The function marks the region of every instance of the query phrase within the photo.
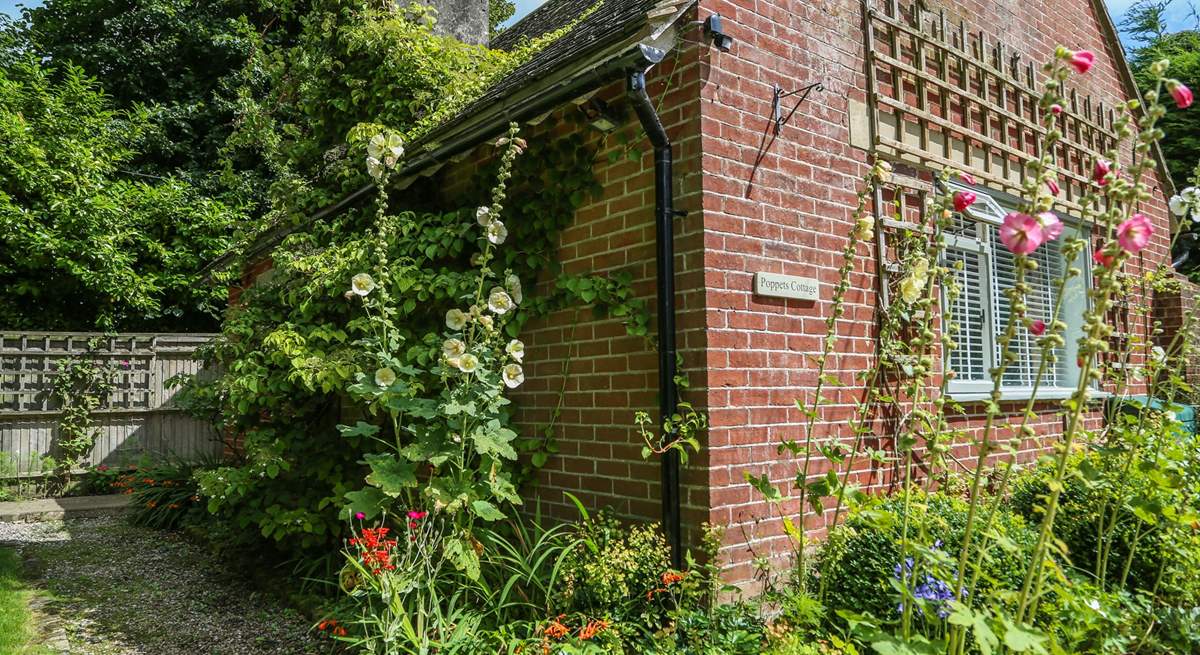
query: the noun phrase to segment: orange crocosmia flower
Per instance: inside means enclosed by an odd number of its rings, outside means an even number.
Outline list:
[[[581,630],[579,636],[580,640],[586,641],[599,634],[610,627],[610,624],[605,620],[590,620]]]
[[[559,619],[553,619],[544,629],[544,635],[553,639],[561,639],[569,635],[571,631],[567,626],[561,623]]]
[[[661,575],[662,584],[666,586],[682,581],[686,577],[686,573],[667,570]]]

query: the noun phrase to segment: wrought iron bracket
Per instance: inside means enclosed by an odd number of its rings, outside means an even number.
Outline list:
[[[772,117],[774,128],[774,132],[777,136],[781,132],[782,128],[791,118],[808,97],[812,91],[824,91],[823,83],[817,82],[786,93],[779,84],[773,84]],[[785,117],[782,112],[782,105],[784,98],[800,95],[796,103]]]

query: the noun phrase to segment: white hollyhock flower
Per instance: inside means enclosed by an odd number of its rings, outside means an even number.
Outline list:
[[[369,141],[367,145],[367,152],[368,156],[377,160],[383,158],[387,144],[387,138],[382,132],[373,136]]]
[[[514,339],[507,344],[505,349],[506,353],[515,360],[519,362],[523,361],[524,353],[524,345],[520,340]]]
[[[457,364],[457,368],[465,373],[472,373],[478,369],[479,361],[475,355],[467,353],[458,358]]]
[[[1176,216],[1182,216],[1188,213],[1189,207],[1185,199],[1179,195],[1175,195],[1170,198],[1169,203],[1169,207],[1172,213]]]
[[[508,274],[505,280],[505,288],[512,298],[515,304],[519,304],[523,302],[523,292],[521,283],[519,277],[514,274]]]
[[[522,367],[517,364],[508,364],[502,368],[502,377],[505,385],[509,388],[515,388],[524,382],[524,376]]]
[[[378,159],[369,156],[366,161],[367,166],[367,170],[370,176],[378,181],[382,177],[385,169],[383,163]]]
[[[486,206],[479,206],[476,211],[476,219],[478,224],[483,227],[487,227],[492,221],[490,208]]]
[[[494,324],[491,316],[484,315],[478,319],[481,325],[486,329],[490,331],[493,327]]]
[[[465,345],[461,340],[452,338],[444,341],[443,346],[443,355],[449,360],[456,358],[464,354],[466,350]]]
[[[447,327],[452,330],[462,330],[466,325],[468,321],[467,315],[461,310],[457,308],[454,308],[447,311],[445,321]]]
[[[372,137],[368,143],[367,148],[368,156],[376,160],[381,160],[387,163],[390,168],[404,155],[403,141],[399,134],[391,133],[380,133]]]
[[[394,371],[389,367],[384,367],[377,370],[375,373],[374,379],[376,384],[381,387],[388,388],[396,381],[397,377]]]
[[[512,299],[506,291],[499,287],[493,287],[489,294],[488,301],[488,308],[494,313],[498,315],[502,315],[513,309],[514,305]]]
[[[370,275],[366,273],[360,273],[353,276],[351,282],[351,290],[355,295],[362,296],[366,296],[376,288],[376,283]]]
[[[499,245],[503,243],[507,237],[508,233],[506,228],[502,222],[498,220],[492,220],[486,227],[486,233],[488,241],[495,245]]]

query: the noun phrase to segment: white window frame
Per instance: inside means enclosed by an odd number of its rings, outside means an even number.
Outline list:
[[[989,399],[994,385],[990,373],[997,365],[995,337],[1003,333],[1005,326],[995,326],[994,306],[996,301],[993,271],[992,240],[983,238],[982,232],[977,229],[975,238],[945,233],[946,248],[976,253],[979,257],[980,267],[979,279],[984,291],[982,298],[984,323],[982,341],[984,371],[989,373],[981,380],[951,380],[946,388],[952,400],[969,401]],[[1001,224],[1005,215],[1016,208],[1019,201],[1006,195],[987,189],[949,183],[950,192],[971,191],[977,195],[976,203],[964,212],[966,219],[977,222],[983,229]],[[1076,391],[1074,386],[1051,385],[1043,384],[1036,391],[1038,397],[1047,400],[1067,398]],[[1001,400],[1027,400],[1035,392],[1031,386],[1001,385]],[[1077,262],[1063,261],[1064,271],[1071,266],[1081,267],[1084,289],[1090,290],[1092,283],[1091,261],[1089,257],[1080,257]],[[1067,232],[1075,230],[1087,237],[1089,228],[1077,219],[1061,216]],[[944,322],[952,316],[949,300],[943,292],[941,302]],[[943,355],[943,368],[950,369],[950,352]],[[1062,315],[1061,319],[1079,321],[1081,317]],[[1063,352],[1069,351],[1072,345],[1069,341]],[[1090,297],[1085,293],[1085,302],[1090,303]],[[1070,371],[1071,363],[1065,364]]]

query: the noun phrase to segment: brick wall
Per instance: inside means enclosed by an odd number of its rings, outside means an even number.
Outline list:
[[[1179,274],[1175,274],[1171,284],[1156,292],[1154,300],[1154,319],[1160,322],[1161,332],[1156,338],[1157,345],[1172,353],[1179,352],[1186,353],[1187,363],[1183,372],[1187,382],[1195,388],[1200,388],[1200,322],[1200,316],[1187,316],[1200,310],[1200,286]],[[1177,338],[1186,325],[1190,325],[1189,333]],[[1200,397],[1195,397],[1189,400],[1194,403],[1200,401]]]
[[[794,401],[809,400],[816,380],[811,358],[818,353],[841,252],[847,240],[857,184],[865,172],[866,153],[850,147],[850,99],[865,102],[861,4],[857,1],[701,0],[701,16],[718,11],[736,44],[729,53],[708,52],[701,101],[705,267],[707,291],[709,444],[710,521],[728,526],[725,554],[732,563],[729,579],[743,583],[751,578],[749,541],[757,554],[783,560],[789,551],[777,516],[769,516],[757,494],[744,481],[744,473],[767,473],[782,487],[789,487],[800,463],[775,453],[780,439],[804,440],[803,418]],[[1016,0],[973,2],[926,3],[947,8],[954,23],[960,17],[1037,62],[1048,58],[1057,44],[1096,51],[1098,63],[1079,86],[1110,104],[1125,95],[1110,50],[1088,0]],[[854,276],[831,368],[844,383],[871,366],[874,353],[875,261],[867,245],[859,245],[859,269]],[[821,300],[810,302],[762,298],[751,294],[752,276],[757,270],[813,277],[822,281]],[[804,104],[764,154],[758,150],[767,129],[773,83],[789,90],[819,81],[827,88]],[[835,403],[823,408],[817,436],[851,439],[843,427],[863,389],[851,387],[837,391]],[[1130,270],[1156,266],[1167,258],[1166,213],[1160,193],[1142,209],[1156,219],[1160,232]],[[1046,440],[1062,432],[1054,403],[1044,403],[1032,424],[1040,438],[1022,445],[1022,459],[1033,459]],[[858,480],[884,487],[894,478],[890,469],[874,470],[864,465]],[[982,406],[970,404],[956,425],[972,432],[982,425]],[[965,442],[955,452],[963,466],[973,467],[975,454]],[[828,515],[807,523],[819,532]],[[820,462],[812,474],[823,473],[828,465]],[[797,512],[794,502],[783,511]]]

